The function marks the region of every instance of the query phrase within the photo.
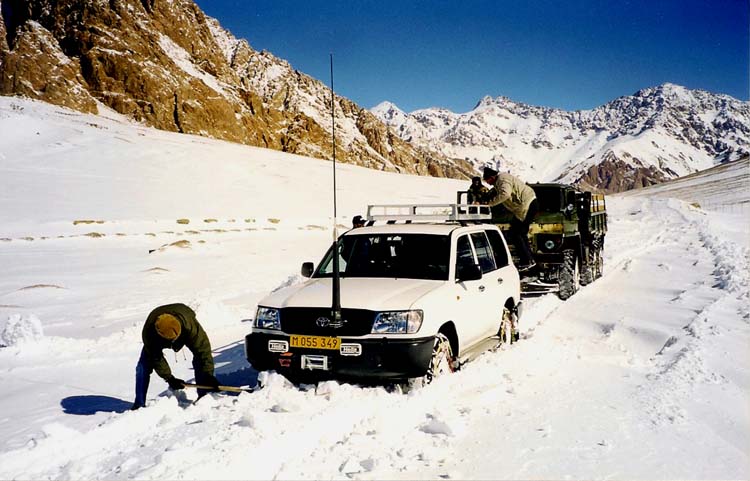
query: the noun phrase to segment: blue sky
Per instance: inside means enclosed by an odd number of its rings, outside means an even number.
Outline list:
[[[336,92],[367,108],[389,99],[405,111],[438,106],[461,112],[471,110],[483,95],[502,96],[530,104],[574,110],[592,108],[625,94],[667,82],[731,95],[742,100],[748,100],[750,60],[750,9],[748,0],[571,0],[564,2],[537,0],[497,1],[343,0],[196,0],[200,7],[236,36],[247,39],[253,48],[270,52],[289,61],[293,67],[329,84],[329,52],[334,54]]]

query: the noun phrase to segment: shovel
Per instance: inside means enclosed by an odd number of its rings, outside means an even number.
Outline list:
[[[231,386],[218,385],[218,391],[233,392],[238,393],[247,392],[251,393],[256,391],[258,388],[243,388]],[[213,387],[211,386],[202,385],[189,383],[185,383],[184,387],[188,388],[203,389],[209,391],[215,391]]]

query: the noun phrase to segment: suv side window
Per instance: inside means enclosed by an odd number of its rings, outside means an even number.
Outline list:
[[[508,259],[506,248],[500,233],[495,230],[487,230],[486,233],[489,239],[497,266],[499,268],[505,267],[509,264]]]
[[[457,266],[463,263],[468,263],[475,264],[474,256],[468,235],[463,235],[458,238],[457,245],[457,251],[456,260]]]
[[[490,245],[484,232],[476,232],[471,234],[472,241],[476,252],[478,261],[483,273],[487,273],[496,269],[496,265],[493,256]]]

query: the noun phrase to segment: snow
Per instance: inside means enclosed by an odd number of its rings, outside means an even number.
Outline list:
[[[15,314],[8,317],[6,321],[0,325],[0,347],[16,346],[25,343],[39,341],[44,335],[41,321],[34,314]]]
[[[149,129],[118,118],[89,116],[31,101],[0,98],[0,240],[0,322],[11,320],[33,339],[0,347],[0,479],[678,479],[747,479],[750,475],[750,282],[750,227],[743,206],[747,198],[746,170],[736,166],[683,180],[690,183],[608,198],[609,221],[604,276],[564,302],[553,295],[527,299],[519,343],[482,355],[458,372],[412,392],[332,382],[294,387],[276,372],[256,372],[244,359],[242,339],[249,331],[257,300],[274,289],[298,283],[301,262],[319,260],[332,238],[330,163],[266,150]],[[161,380],[153,376],[147,409],[130,412],[142,324],[152,307],[176,301],[192,305],[211,340],[219,380],[228,385],[265,386],[253,393],[208,396],[193,405],[194,391],[172,395]],[[339,217],[335,222],[344,226],[369,203],[449,203],[465,182],[399,175],[339,164]],[[190,354],[164,352],[176,375],[191,380]]]
[[[690,203],[694,203],[706,210],[748,215],[750,211],[750,157],[745,159],[721,165],[705,171],[678,179],[670,183],[653,185],[647,188],[630,191],[621,195],[627,196],[647,196],[665,198],[678,198]]]
[[[161,48],[181,70],[187,74],[201,81],[207,86],[222,96],[227,96],[226,92],[217,78],[203,71],[194,64],[188,52],[178,45],[169,37],[160,33],[159,36],[159,44]]]
[[[242,42],[238,40],[230,33],[221,26],[217,19],[210,17],[206,17],[206,20],[208,27],[227,62],[231,65],[238,45]]]

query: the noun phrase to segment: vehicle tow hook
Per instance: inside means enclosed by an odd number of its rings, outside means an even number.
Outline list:
[[[291,359],[289,358],[281,358],[278,360],[281,367],[283,367],[287,368],[291,366]]]

